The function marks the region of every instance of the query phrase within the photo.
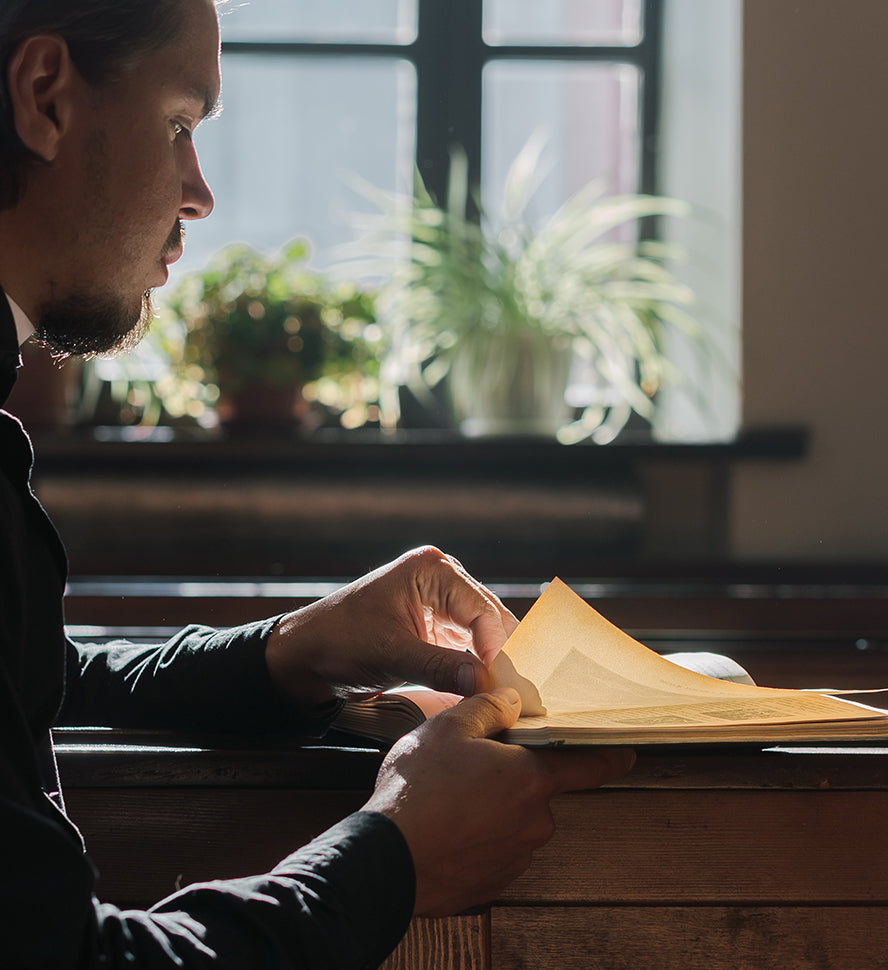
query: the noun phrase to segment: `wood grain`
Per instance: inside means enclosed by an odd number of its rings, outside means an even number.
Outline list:
[[[551,842],[536,853],[531,869],[504,891],[501,899],[513,904],[691,903],[729,904],[888,903],[888,792],[829,791],[613,790],[561,796],[552,804],[557,830]],[[284,790],[195,789],[78,789],[68,792],[68,810],[83,831],[101,874],[100,893],[108,900],[151,903],[184,882],[259,873],[362,804],[361,793]]]
[[[632,791],[604,790],[563,796],[552,803],[557,832],[550,843],[536,853],[532,867],[502,893],[509,903],[534,903],[542,899],[557,903],[774,903],[888,903],[888,792],[825,791],[716,791],[690,790]]]
[[[469,915],[438,919],[414,919],[402,943],[382,966],[381,970],[465,970],[489,970],[490,932],[490,911],[481,914]]]
[[[491,915],[491,970],[703,970],[721,967],[733,970],[883,970],[888,967],[888,918],[887,908],[799,907],[748,908],[728,907],[678,908],[672,907],[587,907],[581,908],[497,908]]]

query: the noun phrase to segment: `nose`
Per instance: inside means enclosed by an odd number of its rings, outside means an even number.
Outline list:
[[[192,150],[190,159],[182,180],[182,200],[180,210],[180,218],[184,220],[196,220],[205,218],[210,215],[214,207],[214,196],[202,173],[196,152]]]

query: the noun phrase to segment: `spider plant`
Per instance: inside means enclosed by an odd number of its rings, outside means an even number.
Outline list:
[[[561,441],[610,441],[634,412],[650,420],[659,388],[678,376],[670,362],[664,338],[671,327],[696,336],[698,328],[690,310],[694,295],[668,268],[678,251],[663,242],[626,237],[626,227],[650,217],[687,215],[690,207],[678,200],[644,195],[607,196],[603,182],[589,182],[538,228],[527,217],[527,207],[542,179],[542,137],[532,136],[511,166],[505,183],[502,210],[495,220],[479,206],[479,219],[467,218],[468,184],[465,155],[454,153],[446,205],[436,206],[418,177],[411,198],[368,190],[382,213],[352,251],[351,273],[368,273],[385,280],[377,297],[377,317],[387,330],[389,351],[381,369],[383,413],[391,424],[397,417],[396,385],[406,384],[421,398],[446,377],[456,416],[465,432],[505,432],[556,433]],[[565,389],[571,372],[580,365],[603,392],[579,410],[565,403]]]

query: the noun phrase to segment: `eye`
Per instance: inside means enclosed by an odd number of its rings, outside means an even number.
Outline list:
[[[182,123],[173,121],[172,124],[172,130],[175,138],[182,138],[189,141],[192,141],[192,133],[189,127]]]

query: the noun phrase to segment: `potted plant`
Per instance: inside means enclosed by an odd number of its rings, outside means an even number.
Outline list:
[[[171,362],[170,373],[154,385],[169,413],[196,412],[202,407],[214,406],[222,422],[230,427],[263,428],[305,420],[312,402],[319,399],[342,412],[352,411],[350,424],[359,424],[369,416],[367,402],[375,399],[377,362],[375,358],[373,296],[348,283],[334,284],[307,266],[310,250],[306,240],[295,240],[271,257],[241,243],[221,249],[204,270],[186,275],[167,299],[161,328],[164,350]]]
[[[388,353],[382,365],[383,398],[390,423],[398,405],[391,387],[403,382],[421,397],[446,377],[456,419],[466,434],[538,433],[557,434],[562,441],[613,439],[633,412],[650,418],[658,389],[675,375],[663,339],[670,327],[697,335],[697,326],[689,311],[694,295],[671,273],[667,262],[677,256],[674,249],[661,242],[624,237],[619,230],[647,217],[687,215],[689,206],[677,200],[641,195],[608,197],[597,181],[580,190],[538,229],[526,217],[527,205],[539,183],[542,139],[535,135],[514,161],[505,184],[503,211],[494,220],[480,206],[480,219],[467,217],[468,185],[464,156],[454,154],[446,206],[435,205],[418,178],[412,200],[369,190],[383,213],[346,261],[353,274],[367,273],[385,279],[377,298],[377,316],[386,329]],[[598,384],[598,399],[584,401],[580,417],[564,396],[576,368],[585,369],[584,385]]]

